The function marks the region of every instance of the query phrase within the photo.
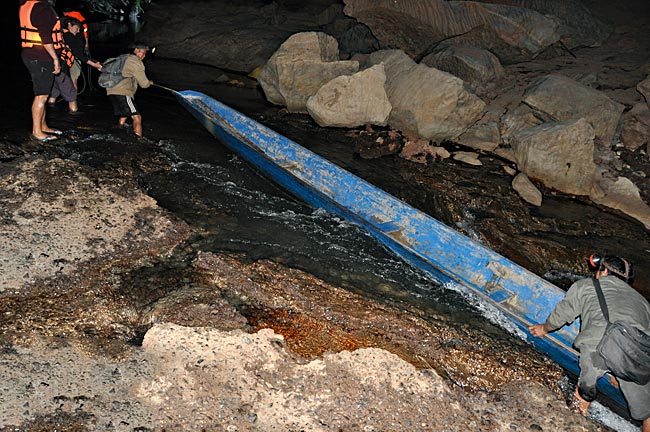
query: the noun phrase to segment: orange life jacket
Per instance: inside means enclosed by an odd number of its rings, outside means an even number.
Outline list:
[[[24,4],[20,6],[19,12],[20,26],[20,32],[21,44],[23,48],[30,48],[36,46],[43,46],[43,44],[39,33],[31,21],[31,17],[32,9],[39,0],[27,0]],[[52,34],[53,46],[55,50],[59,50],[64,46],[63,37],[60,20],[57,18],[56,24],[52,30]]]
[[[76,58],[69,47],[69,46],[65,45],[62,49],[60,53],[60,59],[70,68],[72,67],[74,63]]]

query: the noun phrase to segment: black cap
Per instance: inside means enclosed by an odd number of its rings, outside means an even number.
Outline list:
[[[131,50],[136,49],[144,49],[148,51],[150,50],[149,46],[146,44],[138,42],[134,42],[136,43],[131,44]]]

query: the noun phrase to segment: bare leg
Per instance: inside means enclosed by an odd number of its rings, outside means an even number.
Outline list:
[[[118,121],[118,124],[120,128],[124,128],[127,118],[128,117],[120,117]]]
[[[137,136],[142,137],[142,119],[141,115],[137,114],[132,116],[133,122],[133,126],[134,132]]]
[[[650,432],[650,418],[648,418],[644,420],[642,426],[642,432]]]
[[[69,101],[68,103],[70,112],[74,112],[78,111],[78,107],[76,99],[75,101]]]
[[[49,129],[46,123],[45,116],[45,105],[49,95],[36,95],[34,99],[31,110],[32,112],[32,118],[33,122],[32,131],[33,136],[39,139],[41,139],[47,136],[44,131]]]

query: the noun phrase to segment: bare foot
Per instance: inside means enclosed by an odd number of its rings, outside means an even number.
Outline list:
[[[587,417],[588,411],[591,403],[583,399],[579,394],[577,387],[576,387],[570,407],[574,412],[579,413],[586,417]]]

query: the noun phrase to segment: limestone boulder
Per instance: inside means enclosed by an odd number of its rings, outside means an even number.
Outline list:
[[[537,114],[548,120],[562,122],[580,118],[586,119],[594,129],[595,137],[602,143],[603,147],[607,147],[613,143],[619,122],[624,106],[614,101],[601,92],[581,84],[567,77],[560,75],[547,75],[533,82],[524,93],[523,102],[535,110]]]
[[[263,67],[260,72],[258,79],[267,99],[274,104],[286,106],[289,112],[307,113],[306,103],[309,97],[315,95],[322,85],[341,75],[352,75],[360,69],[357,61],[339,61],[338,42],[332,36],[318,32],[304,32],[295,34],[286,40]]]
[[[584,118],[565,122],[545,123],[519,132],[513,136],[511,142],[517,163],[518,169],[530,178],[538,180],[550,187],[563,192],[576,195],[589,195],[592,190],[596,166],[593,160],[594,148],[594,129]]]
[[[330,81],[321,87],[314,96],[309,97],[306,105],[308,113],[320,126],[346,127],[350,128],[369,124],[386,126],[392,108],[385,90],[386,77],[383,65],[380,64],[350,76],[340,76]]]
[[[373,53],[369,56],[368,64],[383,64],[386,74],[386,91],[392,107],[389,123],[391,127],[401,130],[406,133],[439,142],[446,139],[453,139],[460,135],[478,120],[485,110],[485,103],[465,86],[462,80],[450,74],[421,64],[417,64],[401,50],[386,50]]]
[[[537,206],[541,206],[542,202],[542,193],[535,186],[530,180],[527,175],[523,173],[518,173],[515,177],[512,182],[512,186],[515,191],[519,194],[522,199],[531,204]]]

